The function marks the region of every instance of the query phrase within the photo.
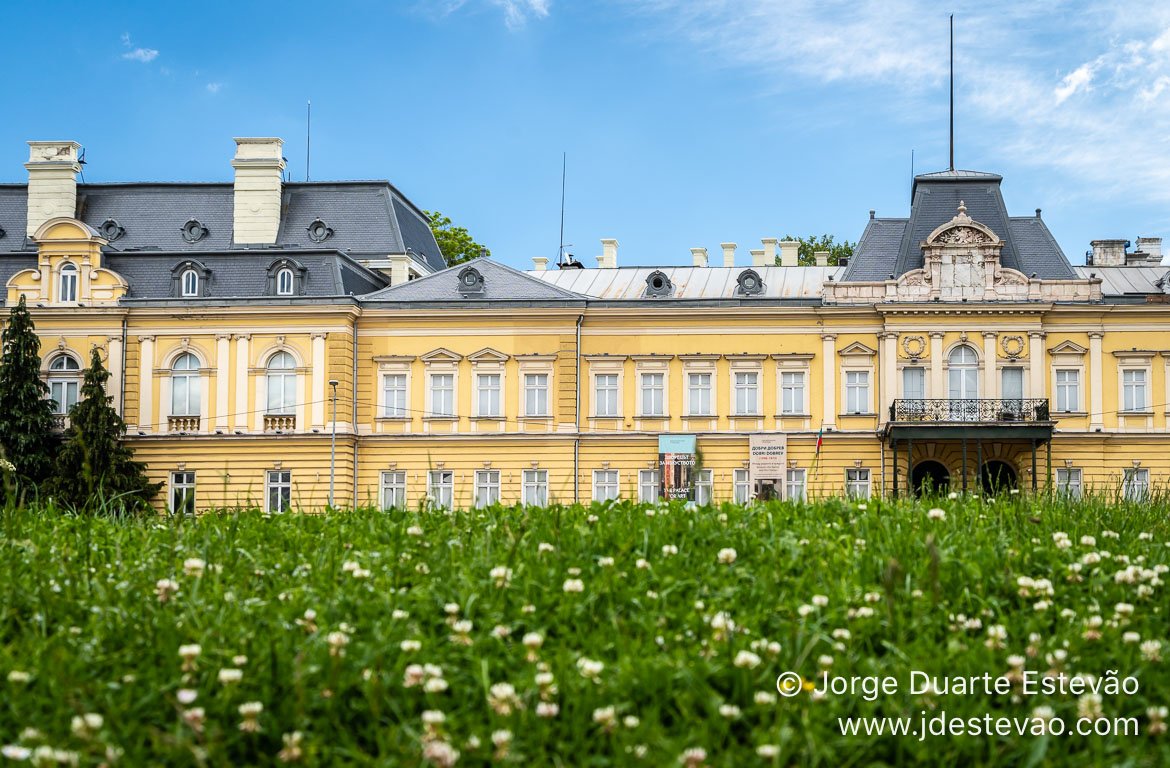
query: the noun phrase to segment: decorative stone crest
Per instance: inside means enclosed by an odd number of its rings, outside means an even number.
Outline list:
[[[1002,349],[1008,358],[1015,359],[1019,358],[1022,354],[1024,349],[1024,338],[1020,335],[1002,336],[1000,343]]]
[[[924,337],[920,335],[902,337],[902,347],[907,356],[913,360],[917,360],[924,353],[926,345]]]

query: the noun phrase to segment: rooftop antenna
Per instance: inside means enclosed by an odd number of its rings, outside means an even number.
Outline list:
[[[950,16],[950,117],[949,140],[949,171],[955,171],[954,152],[954,52],[953,29],[953,12]]]
[[[913,196],[913,189],[915,174],[915,151],[912,147],[911,154],[911,191]]]
[[[306,158],[305,181],[310,181],[311,123],[311,100],[307,100],[306,142]]]
[[[562,163],[562,190],[560,214],[560,229],[558,243],[558,259],[557,261],[558,267],[564,263],[564,250],[565,246],[564,239],[564,221],[565,199],[566,176],[567,164],[567,152],[563,152]]]

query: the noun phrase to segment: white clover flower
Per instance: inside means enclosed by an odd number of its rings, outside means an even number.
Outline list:
[[[513,735],[511,731],[504,729],[503,729],[492,732],[491,737],[492,743],[499,748],[508,746],[513,741]]]
[[[829,655],[822,655],[818,657],[818,666],[825,669],[829,668],[833,665],[834,661],[833,657]]]
[[[707,758],[707,754],[706,750],[700,747],[693,747],[685,750],[679,757],[679,762],[686,768],[700,768],[705,762]]]
[[[593,660],[586,657],[580,657],[577,662],[577,667],[582,677],[597,681],[604,669],[604,662]]]
[[[510,582],[512,578],[513,570],[505,566],[497,566],[491,569],[489,575],[493,580],[497,588],[502,588],[507,586]]]
[[[32,755],[32,751],[28,748],[13,744],[9,744],[0,748],[0,755],[14,761],[26,761]]]
[[[519,698],[516,693],[514,686],[505,682],[492,684],[489,690],[488,699],[489,704],[495,713],[502,716],[507,716],[522,706]]]
[[[421,716],[422,721],[424,725],[433,726],[440,725],[446,721],[445,713],[440,710],[424,710]]]
[[[811,614],[816,612],[815,606],[807,604],[802,604],[804,605],[799,606],[797,610],[798,615],[803,619]]]
[[[26,684],[30,682],[32,678],[31,674],[25,671],[19,670],[13,670],[8,673],[7,678],[8,682],[15,684]]]
[[[593,710],[592,717],[593,722],[600,725],[604,728],[610,728],[615,724],[616,718],[616,713],[613,706],[606,706],[608,707],[598,708]]]
[[[563,591],[566,593],[581,593],[584,589],[583,581],[579,579],[569,579],[564,581],[563,586]]]
[[[446,603],[444,607],[444,612],[450,616],[454,616],[460,614],[460,606],[456,603]]]
[[[556,703],[542,701],[537,704],[535,711],[538,717],[547,719],[554,718],[559,714],[559,707]]]
[[[542,647],[544,640],[543,636],[535,632],[527,632],[522,639],[522,644],[527,648],[534,651],[539,649]]]
[[[205,571],[206,563],[203,559],[197,558],[187,558],[184,562],[183,567],[185,574],[192,577],[201,577]]]
[[[414,537],[420,537],[424,535],[424,531],[419,525],[413,525],[408,527],[406,531],[407,534]]]
[[[677,555],[679,550],[677,546],[669,544],[662,547],[662,555],[667,556]]]
[[[239,731],[255,733],[261,730],[258,718],[263,710],[263,703],[256,701],[242,703],[237,709],[243,719],[239,726]]]
[[[598,567],[612,567],[615,563],[615,558],[606,556],[598,558]]]
[[[718,553],[718,562],[722,564],[731,564],[735,562],[737,558],[737,553],[735,549],[731,548],[723,548]]]
[[[960,498],[958,492],[951,491],[948,495],[948,499],[953,500]]]
[[[1127,617],[1133,614],[1134,608],[1132,604],[1122,602],[1115,605],[1115,611],[1118,616],[1125,616]]]
[[[636,561],[635,565],[637,569],[650,569],[650,564],[648,560],[639,557]]]
[[[928,519],[942,521],[946,519],[946,510],[939,508],[933,508],[927,511]]]
[[[825,607],[829,604],[829,599],[827,596],[818,594],[813,596],[811,600],[812,604],[817,607]]]
[[[1161,660],[1161,653],[1162,643],[1158,640],[1151,639],[1141,643],[1140,650],[1144,659],[1148,661],[1156,662]]]
[[[1135,644],[1141,642],[1141,635],[1137,632],[1129,631],[1122,634],[1122,642],[1128,644]]]
[[[720,715],[727,719],[738,719],[741,714],[739,707],[729,704],[724,704],[719,707]]]
[[[168,602],[172,596],[179,592],[179,585],[176,581],[167,578],[156,581],[156,595],[159,602],[164,603]]]
[[[852,638],[849,630],[844,628],[833,629],[832,637],[837,640],[846,641]]]
[[[407,639],[409,640],[404,640],[400,643],[400,647],[403,652],[410,653],[417,652],[421,649],[422,645],[420,641],[416,639]]]
[[[776,703],[777,699],[776,694],[765,690],[755,692],[753,699],[756,704],[761,706],[772,705]]]
[[[736,655],[733,662],[735,667],[751,669],[757,667],[761,662],[760,657],[754,653],[746,650],[741,650]]]
[[[425,761],[437,768],[454,768],[459,759],[461,753],[450,744],[440,739],[435,739],[424,742],[422,756]]]
[[[329,647],[329,652],[331,656],[340,657],[345,655],[345,646],[349,644],[350,638],[344,631],[335,631],[328,634],[326,640]]]
[[[185,705],[191,705],[197,698],[198,694],[196,690],[190,689],[179,689],[176,694],[176,697],[179,703]]]
[[[555,546],[550,543],[544,542],[540,542],[538,545],[538,553],[550,553],[555,551]]]
[[[81,716],[74,716],[71,720],[71,732],[80,738],[90,738],[96,734],[102,727],[104,723],[104,719],[100,714],[94,713],[87,713]]]

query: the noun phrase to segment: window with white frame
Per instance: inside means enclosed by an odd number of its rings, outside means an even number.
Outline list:
[[[288,268],[281,268],[276,275],[276,292],[278,296],[291,296],[294,292],[294,275],[292,269]]]
[[[437,508],[448,509],[453,509],[454,472],[449,470],[430,470],[428,474],[428,493]]]
[[[964,343],[955,347],[948,356],[948,397],[952,400],[977,399],[979,395],[979,368],[978,355],[972,347]]]
[[[688,376],[688,416],[708,416],[713,415],[712,406],[712,385],[713,373],[691,372]]]
[[[1082,471],[1080,468],[1056,468],[1055,473],[1056,489],[1059,494],[1072,498],[1081,498],[1083,494]]]
[[[786,470],[785,487],[785,498],[794,501],[804,501],[806,494],[806,469],[793,469],[791,468]]]
[[[619,398],[618,373],[603,373],[594,375],[594,412],[597,417],[615,417],[620,415],[619,406]]]
[[[381,475],[381,502],[383,510],[398,509],[406,509],[406,472],[401,470],[383,471]]]
[[[549,375],[545,373],[526,373],[523,378],[524,384],[524,390],[525,416],[534,417],[545,417],[549,415]]]
[[[483,417],[498,417],[502,416],[501,403],[501,373],[478,373],[476,379],[477,415]]]
[[[272,513],[286,512],[291,506],[291,471],[285,470],[268,470],[266,474],[266,511]]]
[[[430,416],[441,417],[453,417],[455,413],[455,400],[454,373],[433,373],[429,376],[431,405]]]
[[[500,470],[477,470],[475,474],[475,504],[477,508],[484,508],[500,502]]]
[[[643,372],[640,378],[640,415],[648,417],[665,417],[665,373],[659,372]]]
[[[639,501],[643,503],[653,503],[658,501],[659,497],[659,471],[652,469],[639,470]]]
[[[65,416],[78,400],[80,379],[81,375],[80,365],[76,359],[66,354],[60,354],[50,362],[48,382],[50,397],[54,405],[54,413]]]
[[[78,270],[75,264],[70,263],[66,263],[60,268],[59,279],[59,301],[64,302],[76,302],[78,294]]]
[[[867,468],[846,468],[846,496],[852,499],[868,499],[871,493],[870,470]]]
[[[1024,396],[1024,368],[1017,366],[1004,366],[1000,372],[1000,398],[1003,400],[1021,400]]]
[[[920,400],[925,399],[926,395],[925,386],[925,368],[920,366],[908,366],[902,369],[902,397],[911,400]]]
[[[759,373],[754,371],[735,371],[734,375],[734,415],[759,415]]]
[[[1122,491],[1125,499],[1133,501],[1141,501],[1146,499],[1149,491],[1149,470],[1144,468],[1131,468],[1124,470]]]
[[[1080,410],[1080,369],[1057,369],[1055,373],[1056,407],[1057,412],[1075,412]]]
[[[197,271],[193,269],[186,269],[181,276],[181,295],[184,297],[195,297],[199,295],[199,275]]]
[[[619,498],[619,476],[617,470],[594,470],[593,475],[593,498],[597,501],[602,501],[611,500]]]
[[[548,471],[543,469],[529,469],[522,472],[522,496],[523,504],[527,506],[546,506],[548,502]]]
[[[171,369],[171,416],[197,416],[201,414],[199,360],[190,352],[179,355],[175,360]]]
[[[170,473],[170,500],[169,510],[171,514],[190,515],[195,514],[195,471],[175,471]]]
[[[846,371],[845,375],[846,397],[846,412],[853,414],[868,413],[870,400],[869,393],[869,371]]]
[[[701,469],[696,472],[695,479],[695,501],[698,506],[706,506],[711,504],[713,499],[713,470],[709,469]]]
[[[407,373],[389,373],[383,375],[383,416],[390,418],[403,418],[407,416]]]
[[[804,371],[786,371],[781,373],[781,413],[787,415],[806,413],[805,397],[806,377]]]
[[[733,493],[735,502],[739,504],[745,504],[751,502],[752,496],[750,482],[750,473],[748,469],[736,469],[733,473]]]
[[[296,364],[292,355],[285,351],[278,351],[269,358],[266,368],[267,390],[266,413],[271,414],[293,414],[296,407]]]
[[[1123,410],[1139,412],[1147,410],[1148,406],[1147,389],[1147,371],[1143,369],[1122,369],[1122,376]]]

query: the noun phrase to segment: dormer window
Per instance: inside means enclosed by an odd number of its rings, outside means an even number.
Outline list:
[[[59,279],[59,301],[64,302],[76,302],[78,291],[78,271],[75,265],[71,263],[66,263],[61,267]]]
[[[171,296],[178,298],[196,298],[208,296],[210,285],[211,271],[201,262],[191,259],[186,259],[175,265],[171,271]]]
[[[181,234],[184,240],[188,243],[194,244],[209,236],[209,229],[197,219],[189,219],[181,228]]]
[[[115,219],[107,219],[98,227],[99,235],[111,243],[124,235],[125,230]]]
[[[285,298],[290,297],[303,296],[306,292],[306,282],[308,278],[308,270],[302,264],[288,257],[281,257],[268,264],[265,295]]]
[[[294,278],[293,271],[288,268],[284,268],[278,271],[276,278],[276,294],[282,296],[289,296],[293,295]]]
[[[184,297],[194,297],[199,296],[199,276],[197,271],[193,269],[187,269],[182,273],[181,280],[181,295]]]

